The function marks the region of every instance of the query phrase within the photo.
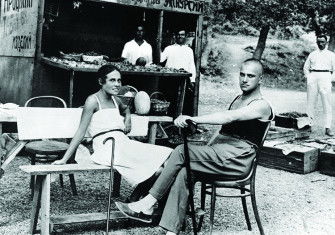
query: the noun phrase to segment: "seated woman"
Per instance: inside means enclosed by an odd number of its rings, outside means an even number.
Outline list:
[[[111,165],[112,141],[107,141],[104,145],[103,142],[106,138],[111,137],[115,138],[114,163],[114,167],[123,177],[128,182],[134,186],[150,178],[163,164],[171,153],[172,149],[166,147],[144,143],[129,139],[126,135],[131,129],[130,111],[121,101],[117,96],[121,85],[121,74],[118,68],[112,65],[104,65],[98,71],[98,81],[101,86],[101,89],[87,98],[84,106],[80,123],[68,149],[61,160],[57,160],[52,164],[65,164],[75,152],[85,135],[86,131],[93,137],[93,147],[94,153],[89,157],[93,162],[104,165]],[[124,116],[120,116],[120,111]]]

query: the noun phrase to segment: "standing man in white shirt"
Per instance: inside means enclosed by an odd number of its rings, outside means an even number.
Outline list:
[[[195,66],[193,50],[187,45],[185,45],[186,39],[186,34],[185,30],[182,30],[177,32],[176,39],[176,43],[165,48],[161,55],[160,62],[162,62],[166,61],[166,62],[165,66],[168,67],[178,69],[183,69],[192,74],[190,78],[191,82],[194,83],[195,81],[196,70]]]
[[[160,62],[166,61],[165,67],[168,67],[178,69],[183,69],[188,72],[192,74],[189,81],[187,81],[184,103],[184,107],[183,114],[193,115],[193,111],[194,93],[196,70],[193,51],[186,43],[186,34],[185,30],[181,30],[177,32],[176,39],[176,43],[172,45],[166,47],[161,54]]]
[[[304,74],[307,80],[307,113],[309,117],[313,119],[314,115],[315,107],[317,103],[318,94],[320,94],[323,106],[325,122],[325,134],[329,136],[333,136],[334,135],[330,128],[331,127],[332,117],[331,92],[332,85],[331,82],[334,75],[335,69],[335,54],[327,49],[326,48],[327,43],[327,39],[326,35],[318,35],[316,43],[317,43],[318,49],[310,53],[304,65]]]
[[[152,63],[152,49],[151,45],[144,40],[144,34],[145,34],[143,25],[138,25],[136,29],[135,35],[134,39],[126,43],[124,46],[121,57],[127,61],[134,65],[136,64],[141,65],[147,65]]]

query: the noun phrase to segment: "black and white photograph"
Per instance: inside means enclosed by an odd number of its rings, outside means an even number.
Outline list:
[[[206,235],[335,235],[335,110],[335,1],[323,0],[0,0],[0,235],[18,234],[121,235]]]

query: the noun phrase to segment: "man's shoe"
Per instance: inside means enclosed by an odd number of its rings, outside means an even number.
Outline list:
[[[326,135],[331,137],[334,136],[334,135],[330,128],[326,128],[325,131],[325,133]]]
[[[115,204],[120,211],[126,216],[132,219],[140,221],[146,223],[152,223],[152,215],[144,214],[143,212],[139,212],[139,213],[132,210],[128,207],[128,204],[120,202],[115,202]]]

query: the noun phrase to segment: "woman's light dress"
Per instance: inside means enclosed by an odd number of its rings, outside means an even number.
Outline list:
[[[101,105],[97,96],[96,96],[99,106],[99,110],[93,114],[88,130],[89,136],[94,136],[100,133],[108,131],[107,133],[99,135],[93,139],[93,148],[94,152],[90,157],[93,162],[103,165],[110,165],[112,150],[112,141],[107,141],[104,145],[103,142],[107,137],[114,137],[115,141],[114,162],[114,167],[122,176],[126,181],[133,185],[135,185],[151,177],[166,160],[173,149],[167,147],[144,143],[129,139],[123,132],[117,131],[108,132],[109,130],[118,129],[124,130],[125,127],[123,119],[124,119],[120,114],[117,104],[113,96],[113,100],[116,108],[111,108],[101,109]]]

